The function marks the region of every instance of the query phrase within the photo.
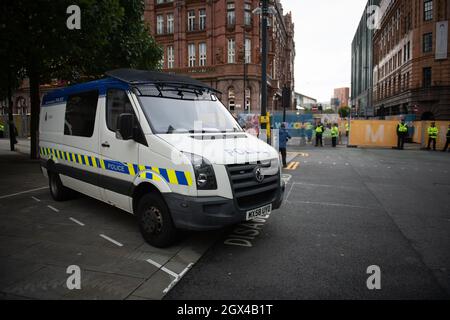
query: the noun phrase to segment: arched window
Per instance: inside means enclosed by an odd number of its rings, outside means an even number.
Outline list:
[[[234,111],[235,109],[235,94],[234,87],[230,87],[228,90],[228,107],[230,111]]]

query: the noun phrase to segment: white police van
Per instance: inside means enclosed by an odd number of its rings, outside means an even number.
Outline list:
[[[72,190],[85,194],[136,215],[141,232],[147,242],[156,247],[168,246],[176,239],[177,229],[200,230],[211,230],[263,216],[280,207],[283,199],[284,189],[278,152],[262,141],[245,133],[217,97],[217,91],[191,78],[154,72],[124,69],[107,72],[107,78],[52,91],[43,97],[40,115],[40,150],[42,171],[49,180],[51,196],[58,201],[67,199]]]

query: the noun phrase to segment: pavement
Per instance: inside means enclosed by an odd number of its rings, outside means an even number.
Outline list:
[[[66,202],[54,202],[50,196],[46,180],[40,171],[38,162],[28,160],[27,141],[19,141],[19,153],[10,153],[8,143],[0,139],[0,216],[0,299],[17,299],[242,299],[450,299],[450,155],[438,152],[383,150],[336,148],[292,147],[288,154],[289,168],[283,171],[283,177],[288,183],[284,206],[264,219],[241,224],[218,232],[188,233],[173,247],[163,250],[151,247],[142,240],[133,216],[82,195]],[[381,269],[381,290],[367,289],[368,267],[376,265]],[[68,266],[79,266],[81,270],[81,290],[68,290]]]
[[[51,198],[46,181],[40,170],[39,162],[30,160],[28,154],[29,144],[28,140],[20,140],[17,148],[21,152],[9,152],[9,142],[2,139],[0,143],[0,217],[2,221],[0,225],[0,299],[103,299],[160,300],[169,291],[216,240],[220,233],[212,232],[184,234],[180,241],[168,249],[157,249],[145,243],[139,232],[134,216],[95,200],[81,195],[69,201],[63,202],[56,202]],[[67,283],[71,266],[78,266],[81,271],[81,290],[69,290]]]

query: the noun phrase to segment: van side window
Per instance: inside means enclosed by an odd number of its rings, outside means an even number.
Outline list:
[[[107,99],[106,118],[107,126],[109,130],[115,132],[117,128],[117,121],[120,114],[127,113],[131,114],[135,116],[135,114],[130,101],[125,91],[118,89],[109,89],[107,92]]]
[[[64,134],[69,136],[92,137],[94,130],[95,121],[98,99],[99,95],[98,91],[91,91],[70,95],[67,100],[65,116]]]

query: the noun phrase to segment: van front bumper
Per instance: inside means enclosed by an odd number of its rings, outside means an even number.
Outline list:
[[[192,197],[169,193],[164,194],[165,200],[171,212],[172,218],[176,228],[187,230],[201,231],[214,230],[245,221],[247,211],[272,204],[272,210],[278,209],[282,206],[285,188],[284,183],[279,189],[275,198],[254,208],[248,208],[244,209],[238,208],[234,200],[221,197]]]

